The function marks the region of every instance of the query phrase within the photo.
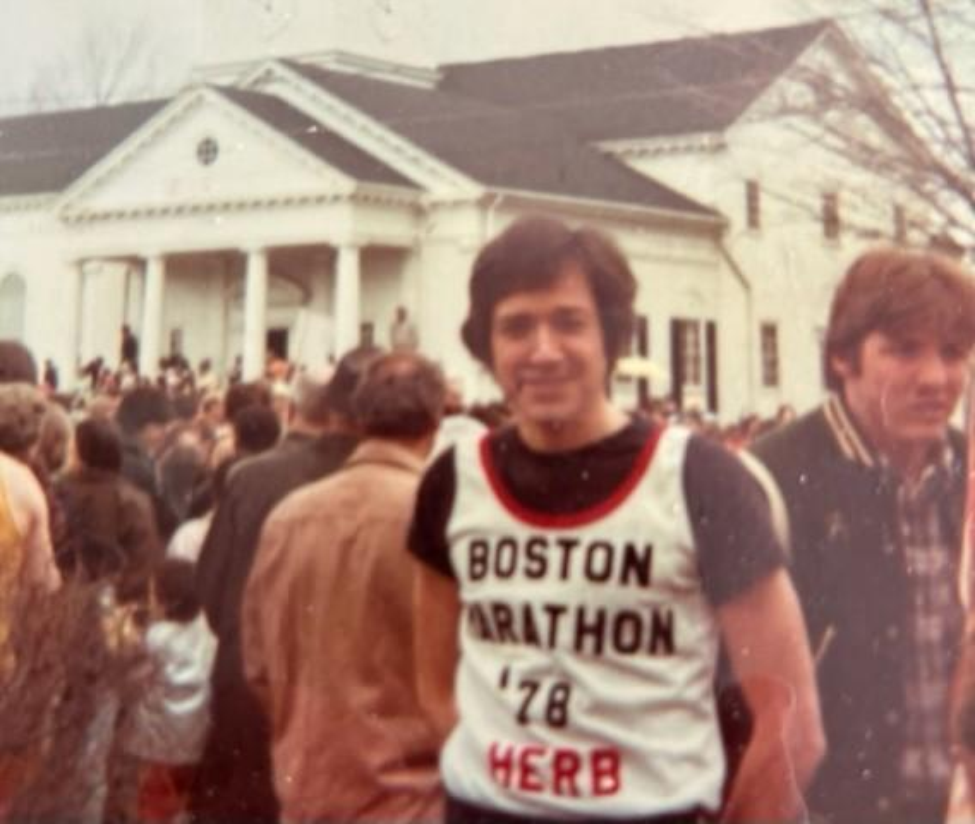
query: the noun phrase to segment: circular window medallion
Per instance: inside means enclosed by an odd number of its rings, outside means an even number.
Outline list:
[[[217,143],[213,138],[207,137],[200,141],[197,146],[196,152],[198,161],[204,166],[211,165],[217,159],[219,152],[219,147]]]

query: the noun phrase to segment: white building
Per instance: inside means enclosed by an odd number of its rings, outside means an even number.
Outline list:
[[[542,211],[605,228],[619,240],[641,282],[636,350],[663,367],[650,389],[732,418],[751,410],[767,413],[784,401],[808,408],[821,396],[820,343],[832,286],[862,242],[846,230],[846,213],[864,188],[856,173],[814,153],[776,111],[804,66],[820,63],[863,79],[846,39],[828,22],[751,33],[428,68],[405,66],[337,52],[222,67],[170,100],[0,119],[0,337],[21,337],[40,358],[51,357],[65,376],[98,354],[115,363],[122,323],[136,330],[144,370],[173,350],[195,362],[209,356],[222,371],[240,354],[248,377],[261,373],[267,349],[313,366],[366,339],[385,345],[396,306],[406,306],[420,331],[422,349],[465,383],[469,397],[490,397],[494,388],[459,344],[470,264],[481,245],[517,216]],[[870,194],[889,211],[895,199],[870,180]],[[885,217],[871,233],[890,236],[895,222]],[[619,391],[631,395],[635,387],[620,380]]]

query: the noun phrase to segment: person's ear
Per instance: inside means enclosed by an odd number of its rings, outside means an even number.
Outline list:
[[[837,355],[830,357],[830,367],[833,373],[842,381],[856,374],[855,366],[849,358]]]

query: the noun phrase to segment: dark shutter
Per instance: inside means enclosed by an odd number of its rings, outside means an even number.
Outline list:
[[[716,322],[708,321],[706,325],[706,368],[707,408],[712,413],[717,413],[719,400],[718,393],[718,360]]]
[[[636,319],[635,339],[636,347],[636,354],[642,357],[649,357],[650,351],[649,326],[649,318],[644,315],[638,315]],[[646,378],[639,378],[637,382],[637,397],[638,405],[642,408],[648,404],[650,397],[650,381]]]
[[[683,333],[683,321],[679,319],[670,319],[670,349],[671,371],[671,396],[678,409],[682,408],[684,376],[681,348]]]

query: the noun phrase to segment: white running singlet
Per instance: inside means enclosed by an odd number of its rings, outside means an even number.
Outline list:
[[[461,442],[456,449],[456,497],[446,532],[462,605],[459,660],[455,689],[460,720],[442,752],[441,767],[448,793],[461,800],[515,814],[585,818],[589,816],[649,816],[699,807],[717,810],[726,769],[712,689],[719,639],[714,613],[703,590],[683,489],[683,467],[689,432],[674,426],[652,435],[629,477],[606,501],[582,513],[554,516],[527,510],[511,498],[491,464],[487,440]]]

